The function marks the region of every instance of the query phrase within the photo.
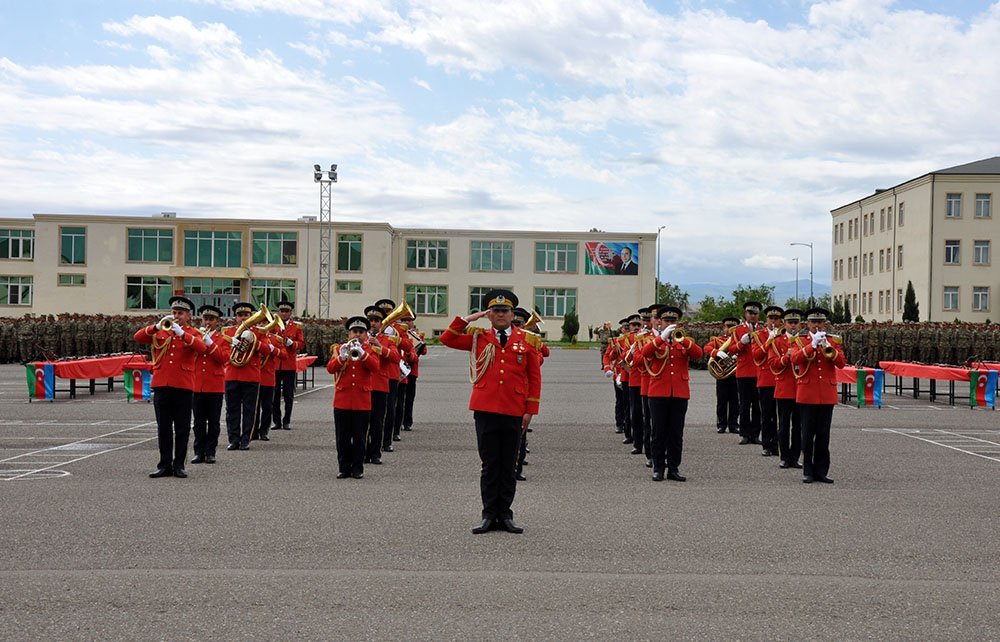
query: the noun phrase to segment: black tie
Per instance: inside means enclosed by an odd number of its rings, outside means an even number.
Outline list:
[[[506,331],[502,330],[497,331],[499,341],[502,348],[504,348],[507,340],[507,336]]]

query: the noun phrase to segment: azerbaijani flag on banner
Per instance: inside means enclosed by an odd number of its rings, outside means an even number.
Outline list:
[[[28,389],[29,398],[35,399],[52,400],[54,397],[54,367],[52,363],[44,364],[29,363],[25,365],[26,369],[26,378]]]
[[[991,409],[995,407],[995,393],[997,388],[998,376],[998,371],[990,370],[985,371],[977,370],[972,370],[970,373],[970,407],[978,407],[983,406]]]
[[[857,401],[858,407],[871,406],[882,407],[882,392],[884,385],[884,371],[881,369],[858,368],[856,385]]]
[[[124,386],[128,399],[141,400],[149,401],[151,392],[151,379],[152,375],[151,371],[145,370],[140,370],[126,369],[124,372]]]

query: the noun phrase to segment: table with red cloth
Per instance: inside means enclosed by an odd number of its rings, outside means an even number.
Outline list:
[[[51,364],[56,378],[69,381],[69,388],[53,388],[54,392],[69,392],[70,399],[76,397],[76,381],[81,380],[89,380],[89,390],[91,395],[95,394],[98,379],[107,379],[106,385],[108,391],[112,391],[114,387],[114,378],[123,376],[125,369],[144,369],[149,367],[144,355],[137,353],[126,353],[114,355],[57,361],[49,361],[33,362],[25,365],[39,369]]]
[[[310,368],[314,363],[318,357],[314,355],[298,355],[296,359],[296,388],[300,385],[303,389],[307,389],[307,383],[311,387],[315,387],[315,366]]]
[[[895,376],[895,384],[896,394],[900,395],[904,391],[912,391],[914,398],[919,398],[922,391],[920,382],[924,379],[928,380],[927,392],[931,402],[936,401],[938,395],[937,386],[937,381],[948,381],[948,397],[949,405],[955,405],[955,400],[969,400],[969,395],[962,396],[955,393],[955,382],[969,382],[972,370],[977,368],[984,370],[1000,369],[1000,363],[991,368],[986,364],[975,364],[974,368],[968,368],[960,366],[938,365],[910,362],[888,361],[881,361],[879,364],[887,374]],[[903,383],[903,378],[912,378],[912,385],[906,387]]]
[[[858,371],[863,370],[875,371],[875,368],[869,368],[853,366],[845,366],[845,368],[836,368],[836,378],[837,382],[841,387],[841,403],[845,404],[849,404],[851,399],[856,396],[856,391]],[[883,394],[884,392],[884,377],[883,379]]]

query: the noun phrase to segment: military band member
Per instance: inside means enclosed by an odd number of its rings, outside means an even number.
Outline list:
[[[414,317],[403,314],[393,325],[390,336],[398,338],[397,347],[400,357],[399,367],[400,371],[392,414],[393,439],[397,441],[401,440],[400,435],[403,425],[406,398],[408,394],[409,378],[409,373],[412,369],[412,365],[417,360],[416,348],[408,332],[414,321]],[[392,304],[392,300],[383,300],[388,304]],[[389,329],[383,328],[383,332]]]
[[[421,357],[427,354],[427,349],[424,333],[417,331],[415,327],[415,319],[411,318],[402,321],[407,331],[416,334],[420,340],[414,344],[413,355],[413,361],[409,364],[411,369],[406,378],[406,387],[402,413],[402,431],[411,431],[413,424],[413,408],[417,383],[419,375],[419,362]]]
[[[641,339],[639,368],[642,376],[642,382],[640,390],[644,423],[644,451],[646,455],[646,467],[653,468],[652,456],[652,425],[648,393],[651,376],[645,356],[641,349],[646,343],[651,342],[655,335],[659,333],[661,326],[659,315],[660,309],[666,306],[656,303],[647,307],[650,314],[649,320],[645,326],[646,332]]]
[[[751,350],[752,333],[757,330],[761,304],[754,301],[749,301],[744,304],[744,322],[734,330],[734,340],[729,351],[737,355],[737,363],[735,375],[739,392],[740,406],[740,425],[741,445],[760,443],[760,408],[757,390],[757,367],[754,362]]]
[[[761,413],[761,432],[762,456],[778,456],[777,429],[777,417],[774,396],[775,381],[768,364],[768,351],[766,347],[767,341],[779,333],[782,326],[781,322],[782,308],[775,306],[768,306],[763,311],[766,318],[766,324],[751,335],[751,353],[754,363],[757,367],[757,390]]]
[[[390,353],[389,358],[382,363],[387,379],[389,389],[386,395],[386,403],[383,434],[383,450],[391,452],[393,450],[392,441],[400,441],[401,437],[396,429],[395,415],[396,403],[401,375],[400,363],[412,350],[412,342],[401,334],[399,328],[394,324],[380,324],[380,335],[387,338],[393,346],[394,351]],[[384,319],[397,305],[390,299],[381,299],[374,304],[383,314]]]
[[[834,483],[828,476],[830,457],[829,444],[833,410],[838,401],[836,368],[842,368],[847,364],[840,346],[826,335],[825,329],[829,313],[823,308],[811,308],[806,314],[809,335],[802,338],[801,346],[792,348],[790,357],[797,373],[796,402],[799,408],[801,422],[803,483],[821,482]]]
[[[739,409],[739,396],[736,379],[731,376],[724,379],[716,379],[716,400],[717,432],[723,434],[727,432],[738,433]],[[727,317],[722,320],[723,326],[722,334],[712,337],[704,347],[704,353],[711,358],[719,358],[718,352],[732,336],[734,330],[741,322],[735,317]]]
[[[786,309],[783,314],[784,332],[775,336],[770,344],[768,361],[770,369],[775,378],[775,398],[778,420],[778,445],[781,468],[802,468],[798,462],[801,446],[800,416],[796,400],[796,380],[790,360],[790,348],[794,346],[799,333],[803,312],[797,309]]]
[[[258,326],[262,339],[258,349],[260,356],[260,383],[254,419],[254,427],[252,431],[252,439],[258,439],[264,441],[269,441],[269,431],[272,418],[272,403],[275,385],[277,364],[286,354],[285,339],[262,327]]]
[[[703,353],[701,347],[688,336],[675,336],[682,310],[674,306],[663,306],[658,313],[666,326],[653,335],[652,339],[643,346],[642,350],[651,378],[649,389],[649,406],[652,419],[653,481],[662,481],[666,471],[666,478],[675,481],[685,482],[687,478],[680,474],[679,468],[682,458],[684,425],[690,392],[689,387],[689,359],[700,359]]]
[[[628,331],[628,318],[619,321],[619,336],[611,336],[608,341],[608,345],[602,356],[602,364],[605,376],[611,379],[615,394],[615,434],[622,434],[626,432],[627,418],[627,394],[622,385],[622,371],[620,361],[623,355],[620,345],[620,338]],[[630,426],[627,434],[631,435]]]
[[[153,402],[157,425],[157,437],[160,457],[156,470],[148,476],[155,478],[171,476],[186,478],[185,461],[191,426],[191,413],[195,380],[195,363],[198,355],[206,352],[208,348],[198,332],[189,325],[195,306],[187,297],[175,296],[168,299],[173,314],[164,317],[156,324],[141,329],[134,334],[135,342],[151,345],[153,362],[152,373]]]
[[[363,465],[367,449],[366,436],[370,423],[372,379],[381,368],[381,363],[368,340],[368,333],[371,327],[370,322],[365,317],[356,316],[347,319],[348,340],[345,344],[333,344],[327,369],[334,377],[335,389],[333,401],[338,467],[338,480],[349,476],[360,480],[363,476]]]
[[[275,430],[281,429],[286,430],[291,430],[291,419],[296,381],[296,361],[298,353],[303,350],[305,344],[301,321],[292,320],[293,304],[283,298],[277,305],[278,315],[284,324],[285,329],[280,335],[283,339],[285,351],[276,366],[275,381],[272,403],[272,417]],[[284,410],[282,413],[282,401],[284,401]]]
[[[203,305],[198,310],[204,328],[203,339],[208,349],[205,353],[198,356],[195,368],[195,385],[193,401],[193,430],[194,436],[192,464],[205,463],[213,465],[216,461],[216,452],[221,429],[221,413],[225,388],[225,368],[229,360],[229,345],[221,336],[220,328],[222,312],[218,307],[211,305]]]
[[[541,375],[537,352],[527,342],[524,332],[512,325],[512,310],[519,302],[512,292],[505,290],[491,290],[484,297],[486,310],[464,317],[456,317],[440,339],[443,345],[470,352],[470,379],[473,384],[469,407],[474,413],[478,449],[482,464],[480,486],[483,506],[481,523],[471,530],[475,534],[500,529],[519,534],[524,530],[514,522],[511,507],[516,492],[515,465],[519,440],[538,410],[541,390]],[[469,327],[470,323],[487,316],[492,328]]]
[[[640,308],[637,313],[630,318],[630,332],[628,336],[629,348],[625,360],[629,370],[629,404],[631,416],[632,440],[633,448],[630,454],[642,454],[645,443],[645,422],[641,392],[642,382],[641,359],[641,338],[645,336],[648,331],[649,313],[648,308]]]
[[[238,302],[232,307],[236,325],[224,328],[223,333],[230,342],[230,362],[226,365],[225,378],[225,397],[228,443],[227,450],[249,450],[253,430],[260,384],[260,359],[259,350],[264,336],[255,328],[246,328],[240,332],[240,336],[235,336],[239,326],[250,318],[256,308],[249,302]]]
[[[527,329],[526,325],[530,320],[531,314],[522,307],[515,307],[513,313],[512,325],[524,331],[526,343],[538,352],[539,366],[543,365],[545,357],[549,355],[549,350],[539,334]],[[528,451],[528,430],[522,432],[515,471],[516,481],[527,481],[522,472],[526,461],[526,455]]]
[[[386,410],[386,400],[389,389],[389,382],[386,372],[386,364],[395,348],[391,341],[385,335],[380,333],[382,319],[384,315],[380,309],[373,305],[365,308],[364,312],[370,328],[367,342],[371,349],[379,358],[379,370],[372,376],[371,406],[365,463],[380,465],[382,450],[392,451],[391,441],[388,447],[384,447],[384,438]],[[391,434],[391,428],[387,431]]]

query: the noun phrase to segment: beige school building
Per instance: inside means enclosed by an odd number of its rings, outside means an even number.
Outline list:
[[[295,302],[297,315],[316,316],[320,306],[321,226],[313,217],[290,220],[248,220],[185,218],[163,213],[150,216],[113,216],[37,214],[30,218],[0,218],[0,316],[70,313],[143,314],[166,312],[170,296],[181,292],[199,304],[212,303],[226,310],[237,299],[273,305],[283,297]],[[334,222],[330,232],[329,307],[332,318],[357,314],[379,298],[406,299],[418,316],[418,326],[429,334],[443,332],[453,317],[480,309],[484,292],[493,287],[512,288],[525,308],[536,308],[546,321],[541,330],[558,339],[563,314],[575,308],[580,319],[580,339],[587,339],[587,328],[618,318],[654,301],[656,233],[628,233],[396,228],[387,223]]]
[[[832,290],[834,298],[849,304],[852,316],[862,315],[866,320],[901,321],[907,283],[912,282],[919,307],[920,321],[1000,321],[1000,307],[993,306],[1000,282],[1000,266],[992,263],[993,240],[1000,239],[1000,232],[993,205],[1000,188],[1000,156],[924,174],[832,210],[833,252]]]

